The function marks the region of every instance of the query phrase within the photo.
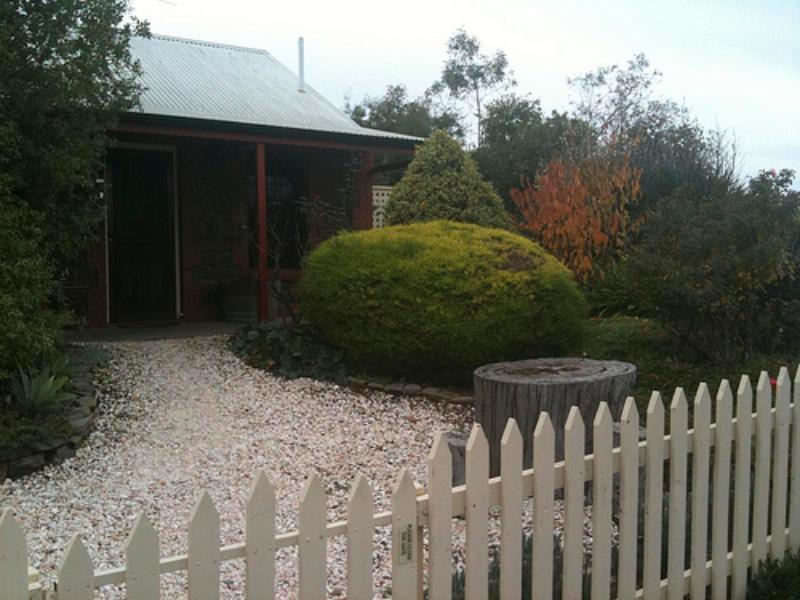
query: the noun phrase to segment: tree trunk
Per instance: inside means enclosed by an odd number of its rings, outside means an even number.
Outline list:
[[[532,446],[534,429],[541,413],[548,412],[556,435],[556,459],[561,460],[564,455],[564,428],[571,406],[578,406],[586,427],[586,453],[592,452],[592,421],[600,402],[607,402],[615,421],[619,419],[624,402],[636,379],[636,367],[629,363],[578,358],[542,359],[490,364],[476,369],[474,375],[476,418],[483,428],[489,441],[491,472],[493,476],[499,474],[501,437],[509,417],[516,419],[524,440],[524,467],[532,467]]]

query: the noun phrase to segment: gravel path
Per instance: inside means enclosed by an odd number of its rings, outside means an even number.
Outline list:
[[[306,380],[284,380],[246,366],[229,352],[222,337],[108,344],[112,359],[98,377],[104,389],[96,430],[73,459],[30,476],[0,485],[0,509],[10,506],[28,534],[30,561],[49,577],[72,533],[80,534],[99,568],[121,565],[125,539],[138,512],[145,511],[158,528],[163,556],[185,552],[186,529],[191,511],[200,490],[208,490],[220,513],[223,544],[242,541],[245,507],[253,476],[263,468],[276,484],[278,500],[278,532],[294,528],[298,495],[307,474],[318,471],[329,493],[329,519],[343,516],[348,488],[356,472],[363,472],[374,487],[377,509],[388,508],[391,485],[400,467],[408,467],[417,481],[425,482],[425,459],[436,431],[463,427],[471,417],[468,409],[376,393],[362,394],[335,385]],[[332,597],[343,596],[343,543],[330,541],[329,590]],[[279,553],[279,598],[294,598],[296,567],[292,551]],[[243,597],[242,564],[235,560],[223,567],[223,598]],[[376,585],[386,586],[388,540],[384,531],[378,538]],[[183,597],[181,576],[162,577],[165,598]],[[103,597],[121,597],[119,592],[110,588]]]

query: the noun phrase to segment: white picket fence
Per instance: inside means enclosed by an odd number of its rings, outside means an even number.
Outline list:
[[[563,570],[560,574],[563,598],[581,598],[584,560],[584,510],[586,482],[592,486],[591,598],[646,598],[705,598],[709,585],[712,599],[744,598],[749,573],[766,556],[779,557],[800,546],[800,368],[794,381],[794,401],[789,371],[782,368],[774,392],[768,375],[762,372],[754,396],[750,380],[744,376],[735,394],[724,380],[713,403],[707,385],[700,385],[693,403],[693,428],[689,429],[689,404],[683,390],[677,390],[668,409],[669,433],[665,435],[666,413],[659,393],[652,394],[646,416],[646,441],[640,440],[639,416],[633,398],[626,401],[619,428],[620,444],[614,448],[612,417],[604,403],[593,420],[594,454],[584,455],[585,424],[574,408],[565,427],[565,460],[554,462],[554,432],[549,416],[543,414],[534,433],[534,468],[522,470],[523,440],[514,421],[509,421],[502,440],[501,477],[489,478],[489,448],[482,430],[476,424],[467,443],[466,484],[451,489],[451,456],[443,436],[438,434],[429,457],[429,493],[419,494],[407,470],[400,471],[392,495],[392,511],[375,514],[370,484],[359,474],[352,485],[346,521],[326,524],[326,496],[319,476],[310,476],[299,499],[298,530],[276,535],[274,488],[264,473],[257,477],[247,509],[245,541],[221,548],[218,514],[208,494],[202,492],[189,525],[187,555],[159,558],[157,531],[143,514],[137,519],[127,545],[125,567],[96,572],[86,548],[77,536],[70,542],[58,570],[56,592],[39,591],[30,583],[25,537],[8,509],[0,519],[0,596],[5,600],[24,600],[34,596],[70,600],[89,600],[100,587],[123,583],[131,600],[152,600],[159,597],[160,574],[187,571],[190,600],[218,600],[221,562],[245,558],[248,600],[275,598],[275,553],[279,548],[297,547],[299,596],[302,600],[326,598],[326,539],[341,535],[347,538],[347,597],[351,600],[373,599],[374,528],[392,526],[392,598],[420,600],[426,586],[431,600],[451,599],[453,518],[465,518],[465,598],[471,600],[487,599],[489,507],[500,506],[500,587],[502,600],[520,599],[522,577],[532,577],[533,598],[553,598],[554,498],[563,489]],[[533,497],[533,572],[522,574],[523,500]],[[618,569],[612,573],[612,543],[618,548]],[[668,528],[663,523],[664,497],[668,498]],[[638,509],[643,502],[643,531],[639,531]],[[665,534],[668,552],[661,556]],[[646,473],[640,490],[640,468]]]

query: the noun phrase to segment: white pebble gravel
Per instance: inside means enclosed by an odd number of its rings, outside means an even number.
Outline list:
[[[425,461],[436,431],[467,428],[473,419],[469,408],[374,393],[359,393],[336,385],[304,379],[289,381],[249,367],[232,355],[222,337],[108,344],[112,359],[98,377],[104,389],[95,430],[72,459],[29,476],[0,485],[0,508],[10,507],[28,535],[30,560],[49,582],[71,536],[77,533],[87,546],[97,569],[121,566],[125,540],[137,514],[144,510],[159,530],[162,556],[185,553],[187,523],[200,491],[208,490],[220,514],[222,542],[228,544],[243,541],[245,506],[254,475],[264,469],[278,488],[278,532],[294,529],[299,491],[308,473],[319,472],[329,495],[329,520],[343,517],[348,489],[356,473],[364,473],[374,488],[377,510],[389,509],[389,491],[400,468],[407,467],[418,482],[426,483]],[[329,595],[344,598],[344,541],[332,540],[329,545]],[[296,561],[292,551],[281,551],[278,558],[278,598],[293,598],[296,594]],[[243,598],[243,572],[240,560],[223,565],[222,598]],[[387,587],[389,543],[385,530],[376,537],[376,586]],[[185,598],[182,576],[162,577],[163,598]],[[104,598],[124,597],[119,590],[105,589]]]

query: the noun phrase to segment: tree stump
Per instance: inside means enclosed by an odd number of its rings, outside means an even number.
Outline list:
[[[578,358],[540,359],[489,364],[476,369],[473,376],[475,396],[476,419],[483,428],[490,444],[490,468],[493,476],[500,473],[500,441],[508,419],[515,418],[524,439],[524,467],[532,467],[533,432],[540,415],[544,411],[550,415],[556,435],[556,459],[561,460],[564,455],[564,428],[571,406],[578,406],[585,423],[587,436],[586,453],[592,452],[592,424],[599,402],[606,401],[615,420],[619,419],[624,403],[636,379],[636,367],[629,363]]]

